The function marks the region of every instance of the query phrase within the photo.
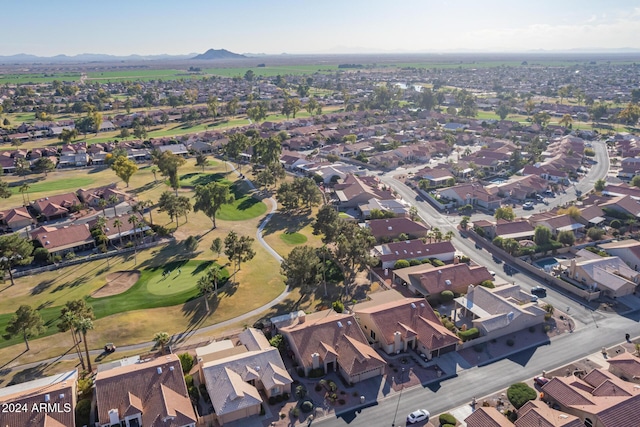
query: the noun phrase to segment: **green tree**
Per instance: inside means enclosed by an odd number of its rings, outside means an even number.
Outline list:
[[[223,147],[224,153],[230,158],[235,160],[237,164],[238,169],[240,170],[240,166],[241,154],[249,147],[250,143],[249,138],[244,134],[239,132],[232,134],[229,138],[228,143]]]
[[[26,175],[26,174],[30,172],[31,165],[27,159],[22,157],[19,157],[15,159],[14,164],[16,171],[17,174],[22,177]]]
[[[595,227],[592,227],[587,230],[587,236],[590,240],[594,241],[598,241],[601,240],[605,232],[605,231],[599,228]]]
[[[310,98],[305,107],[305,108],[310,115],[314,115],[317,111],[319,106],[320,106],[316,99],[314,97]]]
[[[251,248],[255,239],[247,236],[239,236],[234,231],[230,231],[228,235],[226,236],[224,241],[225,245],[225,253],[231,262],[235,262],[235,271],[239,271],[241,267],[241,263],[249,261],[255,256],[255,251]]]
[[[306,294],[313,286],[319,283],[321,268],[321,261],[315,249],[309,246],[305,245],[295,247],[283,260],[281,264],[281,273],[286,276],[289,284],[294,287],[301,287],[301,294]]]
[[[606,182],[605,180],[601,178],[596,181],[594,185],[594,189],[598,192],[602,192],[604,190],[606,186]]]
[[[155,162],[161,174],[169,179],[170,185],[174,190],[177,196],[177,191],[180,186],[178,171],[179,167],[185,164],[186,162],[184,158],[174,154],[169,151],[165,151],[157,157]]]
[[[524,383],[515,383],[510,386],[507,391],[507,397],[512,405],[517,409],[521,407],[527,402],[531,400],[535,400],[537,396],[536,391]]]
[[[8,271],[12,287],[15,284],[12,269],[18,265],[27,265],[31,263],[33,259],[32,254],[33,250],[33,246],[30,240],[22,237],[16,233],[0,236],[0,268],[6,273]]]
[[[564,114],[558,123],[562,126],[566,128],[571,128],[573,121],[573,120],[570,114]]]
[[[312,206],[318,205],[322,200],[322,195],[318,187],[315,182],[312,178],[304,177],[299,178],[295,178],[293,184],[295,190],[300,196],[300,200],[304,202],[309,209]]]
[[[223,243],[221,238],[220,237],[216,237],[213,241],[211,245],[210,249],[219,256],[220,256],[221,253],[223,249]]]
[[[175,218],[177,224],[178,220],[179,211],[178,202],[178,197],[173,193],[169,191],[164,191],[161,195],[158,201],[158,212],[166,212],[172,220]]]
[[[544,127],[550,122],[551,118],[551,116],[546,111],[542,111],[534,114],[532,119],[534,123],[536,123]]]
[[[496,219],[496,220],[503,219],[509,221],[513,221],[515,218],[515,214],[513,211],[512,207],[506,206],[505,207],[501,207],[497,208],[494,215]]]
[[[547,227],[541,225],[537,225],[534,230],[534,241],[536,245],[541,246],[549,244],[551,240],[551,230]]]
[[[115,160],[111,165],[111,169],[113,170],[120,179],[126,183],[126,187],[129,187],[129,182],[131,177],[138,171],[138,167],[135,161],[131,160],[124,156],[118,156]]]
[[[375,259],[369,254],[375,243],[375,239],[371,234],[369,229],[361,227],[354,223],[343,221],[333,249],[333,258],[341,267],[345,280],[345,293],[348,294],[348,287],[353,281],[358,272],[375,263]]]
[[[208,269],[206,274],[201,277],[200,278],[197,283],[198,288],[200,293],[204,296],[206,311],[208,314],[210,311],[209,305],[208,301],[209,295],[212,291],[217,297],[218,291],[218,285],[224,277],[224,271],[219,265],[215,264]]]
[[[228,115],[233,116],[236,114],[239,107],[239,99],[235,96],[233,99],[226,104],[226,110]]]
[[[23,203],[25,206],[30,203],[29,202],[28,190],[30,189],[30,185],[29,184],[25,182],[20,186],[19,191],[22,194],[23,198]],[[25,200],[25,194],[27,195],[26,199],[26,203]]]
[[[204,172],[205,167],[209,165],[209,162],[206,154],[204,153],[198,153],[196,156],[196,166],[200,167],[202,168],[202,172]]]
[[[313,235],[323,235],[322,241],[326,244],[335,242],[340,232],[341,224],[341,220],[337,211],[332,205],[324,205],[319,210],[316,216],[316,220],[313,225]]]
[[[511,110],[508,105],[504,103],[500,103],[496,109],[496,113],[500,118],[501,120],[505,120],[505,119],[511,111]]]
[[[252,163],[259,164],[265,166],[271,165],[275,163],[279,163],[279,161],[282,151],[281,141],[279,137],[275,136],[267,138],[258,138],[253,147]]]
[[[0,180],[0,198],[7,198],[11,197],[12,193],[9,187],[8,183]]]
[[[39,312],[33,309],[28,305],[21,305],[12,317],[6,327],[7,334],[11,337],[18,335],[22,335],[28,352],[30,349],[28,339],[39,335],[45,332],[46,328]]]
[[[623,123],[632,126],[636,125],[640,116],[640,107],[636,104],[630,103],[618,113],[618,119]]]
[[[77,317],[73,313],[69,312],[63,312],[60,317],[60,321],[58,324],[58,328],[60,332],[70,331],[72,336],[73,343],[81,365],[83,370],[85,369],[85,365],[81,350],[80,350],[78,337],[76,333],[75,327],[77,322]]]
[[[231,204],[235,201],[235,197],[231,192],[229,186],[216,182],[212,182],[205,185],[198,185],[195,189],[195,198],[194,211],[196,212],[201,211],[211,219],[213,224],[212,228],[216,229],[216,214],[221,207],[226,204]]]
[[[635,175],[630,182],[630,185],[637,187],[640,187],[640,175]]]
[[[76,138],[77,138],[78,134],[78,130],[74,128],[72,129],[63,129],[58,137],[58,139],[62,141],[67,144]]]
[[[563,230],[558,233],[557,240],[565,246],[570,246],[574,244],[575,242],[575,236],[572,230]]]
[[[45,177],[47,176],[48,172],[55,169],[55,163],[48,157],[40,157],[34,162],[33,166],[36,173],[44,173]]]
[[[171,336],[166,332],[158,332],[153,335],[153,340],[159,348],[161,352],[162,355],[164,355],[166,346],[170,341],[171,340]]]

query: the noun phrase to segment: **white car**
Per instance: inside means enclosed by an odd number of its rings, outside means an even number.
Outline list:
[[[428,421],[430,416],[429,412],[427,410],[423,409],[419,409],[411,413],[407,416],[407,422],[408,424],[412,424],[423,421]]]

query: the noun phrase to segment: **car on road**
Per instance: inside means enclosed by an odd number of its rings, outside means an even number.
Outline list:
[[[489,270],[489,273],[493,276],[495,277],[496,273],[495,271]]]
[[[534,203],[530,201],[523,204],[523,209],[528,210],[533,210],[534,208]]]
[[[427,410],[423,409],[419,409],[411,413],[407,416],[407,424],[414,424],[418,422],[424,421],[428,421],[430,416],[429,412]]]
[[[541,376],[537,376],[539,377],[535,377],[534,380],[535,384],[541,387],[545,385],[545,384],[549,382],[549,379],[546,378]]]
[[[531,289],[531,293],[537,295],[546,295],[546,288],[540,286],[536,286]]]

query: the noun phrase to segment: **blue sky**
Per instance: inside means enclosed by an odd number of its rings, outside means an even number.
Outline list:
[[[640,48],[640,1],[608,0],[372,0],[199,0],[127,0],[94,1],[4,0],[2,6],[2,35],[0,39],[0,55],[23,53],[50,56],[59,54],[104,53],[119,55],[203,52],[210,48],[223,48],[240,53],[320,53],[429,52],[465,50],[488,51],[514,51],[566,49]]]

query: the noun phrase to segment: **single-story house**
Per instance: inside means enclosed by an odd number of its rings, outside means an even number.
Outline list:
[[[62,228],[57,228],[49,226],[42,226],[30,232],[31,238],[39,246],[47,249],[50,254],[55,255],[63,255],[69,252],[74,252],[86,250],[95,247],[95,241],[90,232],[88,224],[79,224],[66,226]]]
[[[492,274],[483,266],[470,266],[465,263],[459,263],[438,267],[428,264],[424,264],[396,270],[393,273],[395,282],[407,285],[409,290],[417,295],[421,295],[427,298],[438,298],[442,292],[447,290],[451,291],[455,294],[460,294],[466,292],[470,284],[474,285],[478,285],[487,280],[493,280]]]
[[[427,259],[435,258],[445,262],[452,262],[455,254],[455,249],[453,245],[450,241],[446,241],[431,243],[425,242],[419,239],[411,240],[383,244],[375,246],[371,254],[381,260],[381,268],[393,268],[397,261],[403,259],[408,261],[413,259],[421,261]]]

